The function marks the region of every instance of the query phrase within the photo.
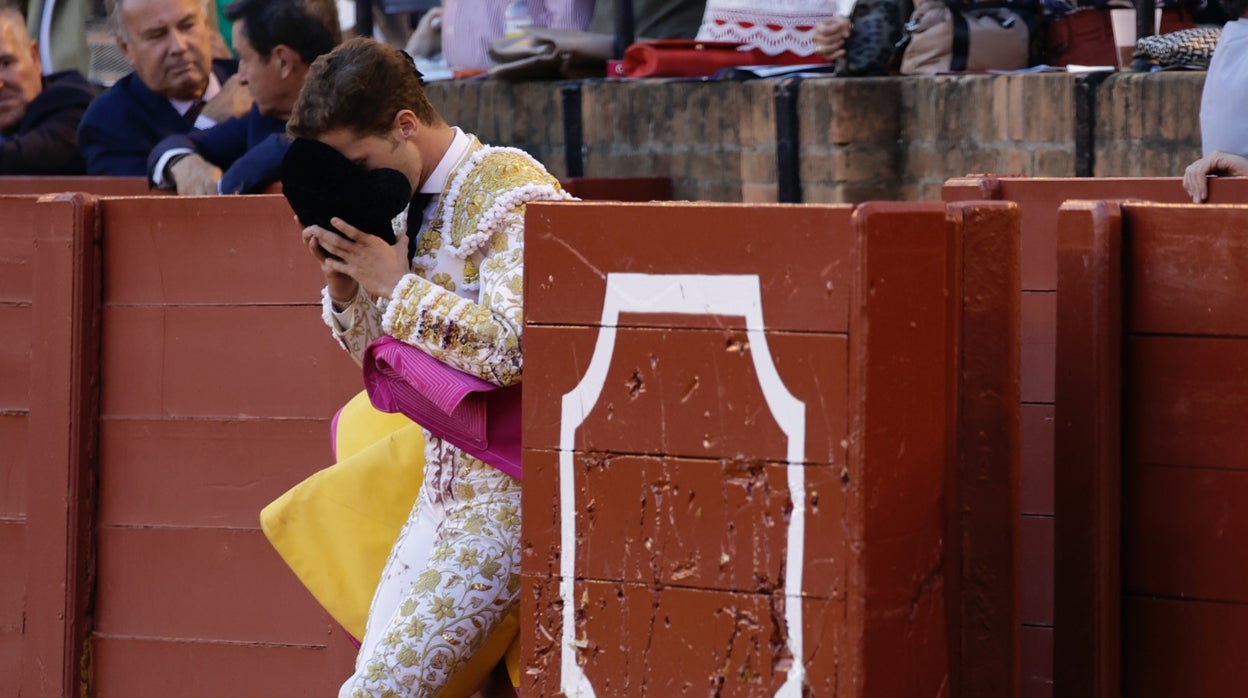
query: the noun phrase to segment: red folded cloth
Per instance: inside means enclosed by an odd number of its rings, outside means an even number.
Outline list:
[[[724,68],[752,65],[795,65],[824,62],[820,56],[801,56],[787,51],[776,56],[769,55],[758,49],[741,50],[743,45],[735,42],[705,41],[672,39],[638,42],[631,45],[625,50],[621,72],[623,77],[637,78],[646,77],[707,77]]]
[[[448,366],[416,348],[391,337],[384,337],[372,343],[366,350],[363,363],[365,388],[374,407],[381,411],[405,415],[434,435],[451,443],[484,462],[517,479],[521,477],[521,384],[500,387]]]

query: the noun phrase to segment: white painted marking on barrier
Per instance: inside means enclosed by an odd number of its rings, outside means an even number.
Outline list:
[[[570,698],[595,698],[594,690],[577,659],[576,649],[586,642],[575,638],[575,560],[576,518],[573,450],[575,433],[600,398],[612,357],[620,312],[744,316],[754,365],[766,403],[787,439],[788,481],[793,508],[787,538],[785,597],[786,642],[793,659],[785,681],[775,694],[778,698],[800,698],[805,674],[801,598],[804,550],[805,496],[804,475],[805,407],[783,384],[773,362],[764,331],[760,284],[758,275],[664,275],[609,273],[599,332],[588,370],[575,388],[562,397],[560,439],[561,580],[559,587],[563,610],[561,649],[561,690]]]

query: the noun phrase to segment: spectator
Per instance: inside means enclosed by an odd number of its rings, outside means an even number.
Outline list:
[[[504,15],[510,0],[444,0],[442,22],[442,49],[448,65],[460,77],[486,72],[491,65],[488,53],[490,42],[504,35]],[[593,0],[527,0],[527,7],[535,27],[587,30],[595,7]]]
[[[634,33],[638,40],[645,39],[692,39],[697,35],[706,7],[706,0],[633,0],[634,20]],[[617,0],[598,0],[595,5],[591,29],[603,33],[614,33]]]
[[[1200,112],[1202,158],[1188,166],[1184,174],[1184,186],[1197,204],[1205,200],[1207,193],[1206,176],[1212,174],[1245,175],[1243,156],[1248,156],[1248,125],[1244,121],[1244,113],[1248,111],[1248,0],[1221,0],[1222,6],[1229,16],[1238,17],[1224,26],[1210,63],[1203,88]]]
[[[292,135],[319,140],[367,170],[387,169],[403,173],[416,194],[406,216],[395,220],[395,246],[335,218],[334,225],[344,236],[314,225],[303,230],[304,240],[326,276],[322,316],[357,363],[370,343],[387,334],[455,369],[504,387],[521,381],[524,212],[528,202],[569,198],[538,162],[520,150],[483,146],[476,138],[446,124],[430,104],[410,59],[398,50],[357,37],[315,62],[288,127]],[[340,697],[435,696],[518,600],[520,552],[520,481],[426,430],[424,478],[416,504],[391,554],[374,597],[355,672],[339,692]],[[433,200],[415,204],[427,193]]]
[[[49,73],[73,69],[84,75],[90,75],[91,59],[85,28],[86,21],[93,16],[94,4],[93,0],[32,0],[27,4],[26,21],[32,36],[37,37],[43,69]]]
[[[815,24],[837,16],[836,0],[708,0],[700,29],[696,38],[700,40],[739,42],[751,49],[757,49],[770,56],[789,55],[799,57],[810,57],[816,54],[813,36]]]
[[[319,56],[331,51],[342,39],[334,0],[236,0],[226,7],[226,17],[232,24],[233,43],[239,55],[238,81],[247,88],[255,102],[246,116],[231,118],[213,128],[168,136],[155,146],[147,160],[149,178],[158,188],[175,188],[180,195],[259,192],[278,179],[289,141],[285,134],[286,123],[304,83],[310,64]]]
[[[21,13],[15,6],[0,4],[0,174],[49,175],[83,174],[84,166],[77,147],[76,132],[83,115],[97,91],[79,72],[71,70],[43,76],[38,44],[31,40]]]
[[[79,144],[86,161],[88,175],[145,176],[147,156],[159,141],[170,135],[208,128],[233,116],[241,116],[251,108],[251,99],[246,89],[233,76],[237,68],[237,61],[211,59],[213,34],[207,22],[203,0],[116,0],[110,17],[121,54],[134,70],[103,93],[88,109],[79,130]]]
[[[812,38],[815,52],[830,62],[834,62],[845,56],[845,48],[851,29],[851,21],[848,17],[835,16],[821,21],[816,24]]]

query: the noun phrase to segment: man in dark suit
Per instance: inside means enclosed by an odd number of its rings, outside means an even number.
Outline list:
[[[89,175],[145,176],[146,159],[152,148],[166,136],[210,127],[247,111],[252,103],[245,87],[231,77],[238,67],[235,61],[215,61],[211,59],[212,36],[202,0],[116,0],[111,17],[119,49],[134,71],[103,93],[86,112],[79,130],[79,146],[85,158]]]
[[[0,3],[0,174],[47,175],[83,174],[83,162],[77,148],[76,131],[83,114],[98,91],[77,71],[65,71],[43,77],[38,45],[30,39],[23,16],[15,6]]]
[[[148,176],[157,187],[176,188],[180,195],[259,192],[278,179],[281,162],[290,143],[285,133],[286,121],[301,90],[310,64],[319,56],[332,50],[342,39],[334,0],[234,0],[224,11],[233,24],[233,44],[240,57],[237,77],[253,96],[254,106],[244,117],[230,119],[208,130],[170,136],[161,141],[147,158]]]

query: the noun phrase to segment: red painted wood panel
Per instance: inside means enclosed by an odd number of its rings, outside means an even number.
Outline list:
[[[1248,339],[1177,337],[1131,337],[1125,341],[1124,392],[1124,421],[1131,426],[1124,431],[1125,451],[1131,460],[1145,463],[1248,470],[1248,429],[1244,429],[1248,406]]]
[[[1123,527],[1123,587],[1126,592],[1150,595],[1248,603],[1248,561],[1243,552],[1248,533],[1248,472],[1124,464]]]
[[[985,177],[953,178],[946,183],[942,196],[947,201],[974,199],[1001,199],[1017,202],[1022,210],[1022,283],[1025,290],[1056,290],[1057,266],[1058,209],[1066,200],[1130,199],[1177,204],[1190,203],[1190,198],[1183,189],[1180,178],[1057,178]],[[1238,203],[1248,200],[1248,178],[1217,178],[1210,180],[1209,203]]]
[[[956,342],[960,317],[958,217],[940,205],[863,206],[852,220],[855,255],[820,255],[815,279],[843,273],[846,289],[825,288],[843,301],[817,300],[828,312],[813,312],[797,290],[812,273],[780,275],[753,259],[751,268],[738,268],[740,254],[716,261],[704,245],[676,255],[668,243],[685,244],[710,220],[722,240],[764,228],[742,223],[739,207],[650,207],[648,234],[665,239],[662,249],[637,244],[628,206],[615,218],[587,217],[588,206],[536,205],[529,209],[528,256],[550,267],[527,275],[526,380],[543,392],[526,398],[526,429],[538,433],[526,454],[528,467],[552,469],[560,398],[583,373],[598,329],[535,324],[593,325],[600,317],[606,272],[746,273],[763,268],[764,320],[778,298],[778,313],[805,323],[803,333],[771,331],[767,338],[785,386],[797,393],[821,382],[805,407],[815,429],[852,419],[843,443],[823,447],[805,471],[818,488],[839,487],[844,494],[844,527],[807,527],[806,537],[841,538],[846,557],[845,611],[830,615],[813,611],[805,619],[824,618],[804,647],[820,647],[828,659],[808,667],[815,695],[939,695],[952,684],[950,640],[958,633],[945,606],[948,580],[943,553],[956,441]],[[641,577],[641,593],[632,595],[612,579],[588,579],[573,596],[585,609],[586,659],[595,682],[641,680],[658,696],[681,690],[688,678],[727,681],[716,643],[692,640],[708,623],[707,603],[677,603],[669,620],[665,598],[686,590],[671,585],[689,574],[718,608],[752,609],[750,599],[764,599],[769,623],[782,619],[783,606],[758,588],[775,588],[775,552],[760,550],[763,572],[742,589],[707,591],[704,580],[721,572],[697,557],[723,548],[723,532],[686,523],[698,510],[683,497],[708,488],[718,459],[740,460],[743,466],[785,460],[778,429],[716,418],[728,400],[759,401],[753,367],[741,361],[745,347],[720,320],[674,316],[624,317],[616,344],[629,360],[614,356],[600,402],[615,400],[613,410],[595,408],[583,429],[619,433],[615,443],[588,440],[575,446],[587,452],[576,470],[585,527],[578,526],[579,545],[603,561],[591,573],[581,564],[577,576]],[[526,635],[525,660],[533,681],[557,681],[559,630],[552,577],[556,571],[552,540],[562,524],[551,510],[557,483],[545,483],[546,491],[526,485],[525,616],[537,618],[538,629]],[[669,621],[675,638],[645,672],[626,673],[623,648],[607,657],[606,641],[618,646],[621,626],[667,631]],[[772,677],[763,687],[784,676],[783,637],[753,621],[745,630]],[[594,452],[683,453],[711,458],[682,468],[642,456],[631,470]],[[772,247],[785,235],[817,246],[836,236],[829,225],[824,239],[808,237],[819,225],[780,225],[778,207],[767,215]],[[847,342],[842,324],[827,320],[838,306],[852,312],[845,365],[826,381],[821,373],[838,363],[831,349]],[[763,519],[780,522],[768,477],[747,492]],[[647,489],[664,527],[648,537],[638,501],[620,493]],[[733,389],[691,409],[678,400],[698,401],[709,382],[687,377],[718,374],[714,380]],[[747,428],[750,439],[722,453],[710,437]],[[790,384],[792,365],[782,342],[792,333],[793,354],[815,355]],[[644,408],[632,406],[653,391],[677,400],[673,413],[662,416],[658,400]],[[667,371],[675,356],[681,364],[676,378],[655,387],[654,364]],[[701,516],[732,523],[730,502],[703,509]],[[614,538],[632,538],[628,550],[595,541],[611,526]],[[759,686],[722,684],[724,695],[756,695]],[[803,593],[811,594],[808,581],[829,590],[828,579],[803,576]],[[639,322],[679,324],[672,330],[634,328]],[[644,652],[632,638],[657,636],[627,632],[626,643]],[[610,629],[604,640],[594,639],[598,623]],[[837,399],[835,385],[844,385],[849,399]],[[540,696],[551,693],[546,686],[527,687]],[[713,250],[741,249],[741,245],[716,244]],[[623,222],[616,237],[605,226]],[[664,560],[657,569],[646,552]],[[821,492],[819,511],[830,508]],[[717,430],[699,427],[710,418]]]
[[[33,294],[33,264],[35,231],[34,227],[36,200],[32,198],[0,196],[0,239],[0,304],[15,302],[29,302]]]
[[[1058,345],[1055,420],[1056,545],[1055,558],[1055,622],[1060,641],[1055,647],[1055,693],[1063,698],[1112,698],[1120,694],[1121,524],[1122,344],[1123,280],[1120,206],[1111,202],[1075,202],[1062,206],[1059,251]]]
[[[319,303],[324,276],[300,239],[300,226],[293,220],[293,213],[282,196],[260,195],[232,197],[109,199],[102,203],[105,260],[108,267],[105,285],[105,300],[113,304],[187,304]]]
[[[1203,698],[1238,698],[1248,692],[1248,606],[1233,604],[1146,598],[1128,596],[1123,599],[1122,659],[1123,663],[1123,695],[1135,698],[1171,698],[1175,696],[1199,696]]]
[[[1020,575],[1022,622],[1028,625],[1052,626],[1054,621],[1053,609],[1054,599],[1054,519],[1050,517],[1023,516],[1021,522],[1021,568]]]
[[[22,635],[20,627],[0,625],[0,695],[9,696],[18,696],[21,686]]]
[[[292,486],[332,463],[329,420],[151,420],[107,419],[102,423],[99,518],[101,525],[207,526],[256,528],[260,510]]]
[[[23,518],[26,512],[28,432],[28,418],[23,412],[0,413],[0,519]]]
[[[1052,515],[1054,510],[1054,484],[1053,439],[1054,435],[1053,406],[1040,404],[1021,406],[1021,508],[1023,514],[1042,515]]]
[[[26,594],[23,647],[22,678],[23,695],[74,695],[83,686],[86,647],[91,629],[90,609],[94,568],[93,534],[95,505],[94,474],[99,399],[99,288],[98,239],[93,198],[80,194],[64,194],[46,198],[38,206],[33,280],[35,313],[31,321],[32,380],[28,426],[29,460],[27,465]]]
[[[601,319],[606,271],[659,274],[761,274],[763,313],[770,331],[845,331],[849,296],[850,217],[853,210],[850,206],[812,206],[696,204],[608,204],[585,202],[576,204],[536,204],[530,207],[526,222],[526,247],[540,249],[541,254],[526,251],[526,320],[532,324],[597,325]],[[672,327],[671,318],[649,315],[630,318],[629,323]],[[716,318],[714,326],[745,327],[742,318]],[[702,326],[707,320],[684,315],[680,326]],[[711,250],[730,250],[732,254],[706,254]],[[557,238],[551,222],[558,220]],[[781,213],[785,224],[776,225]]]
[[[180,698],[217,698],[224,696],[333,696],[352,671],[354,650],[336,638],[341,632],[333,629],[325,635],[320,645],[294,646],[172,641],[97,635],[94,640],[94,697],[99,698],[133,698],[141,696],[176,696]]]
[[[1018,596],[1020,484],[1020,341],[1019,210],[1010,202],[950,205],[950,213],[962,218],[961,291],[958,386],[956,476],[951,495],[958,533],[949,537],[960,542],[946,558],[948,593],[957,597],[961,641],[951,660],[955,665],[951,693],[967,698],[1018,698],[1020,691],[1020,645]]]
[[[775,638],[783,635],[782,620],[786,598],[762,594],[724,593],[693,589],[653,588],[646,585],[586,580],[577,582],[575,594],[591,621],[586,627],[585,670],[600,695],[697,695],[748,696],[771,695],[783,683],[787,661],[773,660]],[[843,600],[804,600],[803,605],[807,678],[812,695],[836,696],[849,694],[851,680],[842,672],[838,678],[836,632],[845,612]],[[545,612],[534,620],[535,630],[524,634],[522,652],[534,662],[522,676],[521,692],[525,695],[559,695],[558,645],[544,641],[560,637],[561,618],[558,612]],[[557,581],[526,575],[522,579],[522,596],[535,608],[550,609],[557,596]],[[892,680],[900,682],[917,673],[912,666],[897,666]],[[931,655],[915,649],[910,655],[916,665]],[[891,693],[882,685],[877,695],[917,695],[913,693]]]
[[[1022,392],[1022,401],[1026,403],[1054,403],[1054,395],[1057,297],[1054,293],[1026,292],[1022,294],[1021,311],[1022,331],[1020,353]]]
[[[787,440],[765,403],[753,362],[752,347],[745,332],[729,330],[620,329],[617,333],[609,376],[600,398],[576,434],[578,450],[663,454],[694,457],[739,458],[785,461]],[[844,396],[847,389],[847,350],[845,336],[768,332],[767,346],[785,387],[807,405],[806,462],[845,463],[847,418]],[[597,328],[531,326],[526,330],[525,351],[544,359],[526,363],[526,448],[558,449],[561,397],[575,388],[584,374],[599,334]]]
[[[577,470],[591,475],[577,479],[578,571],[584,578],[679,587],[767,593],[783,587],[787,529],[788,485],[784,464],[623,456],[604,457],[577,455]],[[558,499],[558,453],[551,451],[530,451],[525,456],[524,527],[525,573],[558,575],[560,513],[549,505]],[[813,598],[844,598],[846,568],[850,555],[844,536],[808,534],[804,547],[804,593]],[[845,517],[845,484],[840,480],[839,467],[813,466],[806,469],[806,531],[838,531],[852,524]]]
[[[1022,698],[1052,698],[1054,694],[1052,674],[1053,662],[1054,629],[1034,626],[1023,626],[1022,631],[1022,650],[1024,671],[1022,685]]]
[[[99,530],[99,585],[97,591],[96,631],[103,634],[160,639],[188,639],[258,643],[319,644],[336,626],[298,582],[258,529],[154,528],[127,528],[105,527]]]
[[[103,397],[103,413],[109,416],[170,417],[220,417],[237,416],[320,419],[329,417],[362,386],[358,368],[331,338],[320,317],[319,305],[240,308],[236,306],[186,307],[105,307],[104,315],[103,371],[108,378]]]
[[[1212,207],[1207,205],[1157,206],[1125,205],[1123,209],[1124,223],[1130,229],[1130,244],[1125,247],[1125,263],[1132,272],[1127,278],[1130,303],[1124,317],[1128,330],[1135,332],[1181,334],[1248,335],[1248,315],[1243,312],[1248,299],[1248,238],[1242,232],[1248,228],[1248,207]]]
[[[127,196],[166,195],[169,193],[151,189],[145,177],[107,177],[85,176],[76,177],[40,176],[2,176],[0,180],[0,195],[40,195],[67,192],[83,192],[100,196]]]
[[[0,571],[4,571],[0,576],[0,630],[6,628],[22,630],[25,601],[25,580],[22,571],[26,568],[25,555],[25,541],[26,525],[23,519],[0,519]]]
[[[29,407],[30,399],[32,347],[32,325],[34,314],[31,305],[14,305],[0,304],[0,327],[5,327],[5,339],[0,344],[0,411],[24,410]]]

